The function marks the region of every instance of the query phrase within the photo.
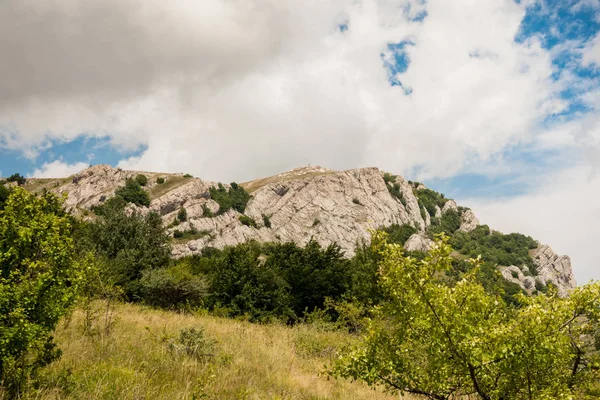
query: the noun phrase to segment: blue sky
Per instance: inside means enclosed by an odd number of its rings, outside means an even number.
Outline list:
[[[99,8],[88,2],[75,3],[53,0],[37,6],[17,0],[0,1],[0,24],[10,41],[0,42],[0,75],[0,173],[45,176],[70,174],[90,164],[106,163],[132,169],[190,173],[209,180],[244,181],[310,164],[339,169],[373,166],[420,181],[473,208],[482,221],[502,230],[525,232],[572,256],[584,281],[600,275],[600,259],[591,249],[599,238],[589,225],[589,216],[600,212],[592,199],[600,195],[600,0],[339,0],[328,2],[258,2],[256,8],[232,7],[229,1],[195,2],[147,2],[141,8],[136,0],[108,0]]]

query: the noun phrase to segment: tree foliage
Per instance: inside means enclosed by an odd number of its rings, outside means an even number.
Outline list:
[[[115,191],[115,195],[122,198],[124,200],[129,203],[136,204],[134,205],[148,207],[150,204],[150,199],[148,193],[145,191],[143,189],[139,182],[133,179],[127,179],[125,186],[120,188]]]
[[[234,182],[232,182],[229,189],[226,189],[220,182],[217,187],[211,187],[209,190],[211,198],[220,205],[217,214],[218,216],[226,212],[232,208],[241,213],[244,213],[247,204],[251,197],[249,193],[245,189]]]
[[[516,266],[527,265],[536,276],[535,266],[533,260],[528,251],[536,248],[538,244],[535,240],[530,237],[518,233],[504,234],[496,231],[492,232],[487,225],[480,225],[470,232],[457,232],[452,236],[451,243],[456,250],[465,255],[471,257],[476,257],[480,254],[484,261],[497,265],[507,266],[514,265]]]
[[[26,184],[26,178],[21,175],[18,173],[14,173],[6,179],[8,183],[9,182],[15,182],[20,186],[22,186]]]
[[[600,314],[600,284],[593,284],[575,289],[569,298],[561,299],[554,294],[529,297],[521,296],[522,307],[515,308],[505,304],[499,296],[488,294],[477,277],[480,260],[473,260],[474,267],[453,288],[441,283],[434,277],[452,268],[451,248],[446,237],[442,237],[422,261],[405,256],[401,246],[388,243],[385,233],[376,233],[373,242],[374,250],[380,254],[381,286],[386,300],[375,311],[376,315],[362,343],[340,358],[331,371],[335,375],[362,380],[371,385],[382,385],[393,391],[406,392],[434,399],[448,399],[454,396],[474,395],[482,399],[555,399],[581,398],[585,387],[598,378],[598,360],[591,335],[597,327]]]
[[[130,299],[139,294],[139,280],[144,270],[163,267],[168,264],[170,253],[169,239],[164,230],[160,216],[152,211],[145,215],[135,212],[126,212],[122,202],[117,201],[102,208],[101,218],[88,226],[88,244],[101,257],[106,258],[108,270],[106,272],[112,282],[122,287]]]
[[[14,188],[11,192],[0,215],[0,384],[4,385],[10,397],[16,397],[26,382],[38,369],[59,357],[60,353],[53,341],[52,333],[60,318],[67,313],[74,301],[83,276],[84,264],[75,258],[70,219],[64,212],[58,199],[49,193],[37,198],[20,188]]]

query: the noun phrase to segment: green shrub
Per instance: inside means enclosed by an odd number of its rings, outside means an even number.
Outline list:
[[[263,214],[262,216],[263,218],[263,223],[264,227],[269,228],[271,228],[271,224],[269,216]]]
[[[260,259],[262,252],[261,245],[251,242],[226,248],[222,251],[214,250],[208,252],[196,261],[198,270],[207,273],[210,277],[210,294],[209,299],[211,308],[227,308],[231,316],[247,315],[251,321],[267,321],[280,318],[286,319],[291,318],[289,286],[281,273],[277,264],[269,263],[263,263]]]
[[[227,190],[220,182],[217,188],[213,187],[209,188],[210,195],[213,200],[219,204],[219,209],[216,215],[220,215],[226,212],[232,208],[241,213],[244,213],[247,204],[251,198],[250,194],[242,187],[233,182],[232,182],[229,190]]]
[[[183,222],[187,220],[187,210],[183,207],[181,207],[177,215],[177,219],[181,222]]]
[[[22,186],[26,184],[26,178],[19,174],[20,173],[17,173],[13,174],[6,179],[7,182],[15,182],[19,185],[17,186]]]
[[[193,176],[191,174],[187,173],[182,176],[185,178],[192,178]]]
[[[383,177],[384,181],[389,192],[392,196],[399,200],[404,207],[406,207],[407,203],[401,190],[401,186],[396,182],[396,176],[388,173],[385,173]]]
[[[58,198],[48,193],[37,197],[20,188],[11,191],[0,214],[0,397],[3,393],[9,398],[20,398],[20,393],[37,371],[60,356],[60,352],[53,340],[52,334],[61,318],[70,311],[84,278],[84,272],[89,264],[88,260],[78,260],[73,246],[71,218],[66,215]]]
[[[314,227],[320,224],[321,221],[317,218],[315,218],[312,225]]]
[[[183,232],[179,230],[174,230],[173,233],[173,237],[176,238],[182,238],[183,236]]]
[[[504,234],[496,231],[492,233],[487,225],[481,225],[470,232],[456,232],[451,238],[451,245],[459,252],[470,257],[476,257],[481,254],[483,260],[491,264],[504,266],[517,265],[527,265],[533,275],[537,275],[532,258],[528,251],[537,247],[537,242],[531,237],[516,233]]]
[[[0,184],[0,209],[1,211],[4,207],[4,205],[8,198],[10,193],[10,190],[4,186],[5,185]]]
[[[202,216],[205,217],[210,218],[214,217],[214,215],[212,211],[210,210],[206,204],[202,204],[202,209],[203,213]]]
[[[208,295],[208,286],[206,281],[203,276],[193,274],[190,270],[189,266],[184,263],[178,263],[170,267],[144,271],[140,280],[140,286],[141,298],[145,303],[153,306],[171,309],[180,309],[184,307],[196,308],[202,306]]]
[[[204,361],[213,356],[216,342],[206,336],[204,329],[201,325],[195,328],[185,328],[180,330],[179,337],[169,342],[169,350],[173,352],[185,355],[198,361]]]
[[[420,203],[428,212],[431,216],[435,216],[436,212],[436,206],[442,208],[447,200],[443,195],[430,189],[425,188],[416,191],[415,193]]]
[[[159,177],[156,179],[156,183],[159,184],[164,184],[165,182],[165,178],[163,177]]]
[[[132,179],[127,179],[125,186],[120,188],[115,191],[115,195],[120,197],[127,202],[135,204],[135,205],[148,207],[150,204],[150,199],[148,193],[143,190],[141,186],[137,181]]]
[[[147,184],[148,180],[149,179],[145,176],[147,175],[139,174],[135,177],[135,181],[141,186],[145,186]]]
[[[511,276],[516,279],[518,279],[519,275],[518,272],[514,271],[511,271]]]
[[[361,205],[361,203],[359,199],[355,198],[354,197],[352,201],[354,204]]]
[[[428,232],[431,238],[432,238],[437,234],[444,232],[448,235],[451,235],[456,232],[460,228],[461,224],[461,217],[459,211],[450,209],[442,214],[441,218],[432,217],[431,221],[431,225],[428,229]]]
[[[160,216],[154,212],[143,215],[137,212],[131,213],[124,212],[123,202],[110,204],[106,202],[102,210],[102,217],[88,225],[88,230],[86,234],[89,245],[98,255],[106,260],[107,267],[105,273],[111,282],[123,288],[129,299],[133,299],[139,294],[139,280],[144,270],[159,268],[167,265],[171,251],[169,239],[164,230]]]
[[[383,231],[387,233],[390,242],[395,243],[402,245],[414,234],[417,233],[417,229],[412,226],[408,224],[398,225],[399,224],[394,224],[390,226],[382,229]]]
[[[240,215],[239,218],[239,220],[243,225],[256,228],[256,222],[251,217],[244,215]]]

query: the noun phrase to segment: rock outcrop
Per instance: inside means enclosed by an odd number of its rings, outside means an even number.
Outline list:
[[[182,174],[162,174],[149,172],[127,171],[105,165],[96,165],[69,178],[53,180],[30,179],[27,184],[32,191],[50,190],[59,194],[67,194],[66,206],[76,214],[89,215],[87,210],[107,200],[129,179],[143,173],[148,179],[144,188],[149,194],[151,201],[150,208],[139,208],[140,212],[156,211],[161,217],[169,232],[192,230],[199,233],[187,242],[176,241],[173,245],[173,256],[179,257],[198,253],[207,246],[221,248],[250,240],[287,242],[292,241],[302,245],[313,239],[325,246],[336,242],[349,257],[354,254],[356,243],[370,238],[370,230],[397,224],[410,224],[419,232],[411,236],[405,244],[406,249],[412,251],[428,251],[434,243],[425,234],[434,216],[439,218],[451,209],[461,213],[460,231],[469,232],[479,226],[479,221],[470,209],[459,207],[454,200],[448,199],[442,207],[435,206],[435,215],[430,215],[426,208],[421,206],[417,196],[424,186],[411,184],[400,176],[386,175],[376,168],[364,168],[345,171],[336,171],[320,167],[299,168],[277,175],[241,184],[252,196],[243,213],[255,221],[256,227],[246,226],[240,220],[240,213],[232,209],[219,215],[219,204],[211,199],[210,188],[217,186],[216,182],[207,181]],[[548,246],[541,246],[532,254],[537,272],[536,278],[527,275],[527,267],[508,266],[501,271],[507,280],[517,283],[530,294],[537,286],[553,283],[563,296],[575,285],[569,257],[556,255]],[[187,219],[176,226],[171,225],[182,207],[186,209]],[[266,227],[264,221],[270,221]]]
[[[434,241],[430,239],[419,234],[414,234],[405,242],[404,247],[407,251],[417,251],[426,252],[431,249],[434,244]]]

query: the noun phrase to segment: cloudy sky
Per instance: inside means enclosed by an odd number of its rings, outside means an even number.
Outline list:
[[[1,0],[0,9],[0,171],[4,176],[17,171],[30,177],[66,176],[91,164],[104,163],[135,169],[190,173],[206,179],[239,182],[309,164],[339,169],[373,166],[418,180],[473,208],[483,222],[506,232],[521,231],[551,245],[557,252],[571,255],[577,280],[582,283],[600,276],[600,172],[600,0],[170,0],[106,0],[99,2],[76,0]]]

